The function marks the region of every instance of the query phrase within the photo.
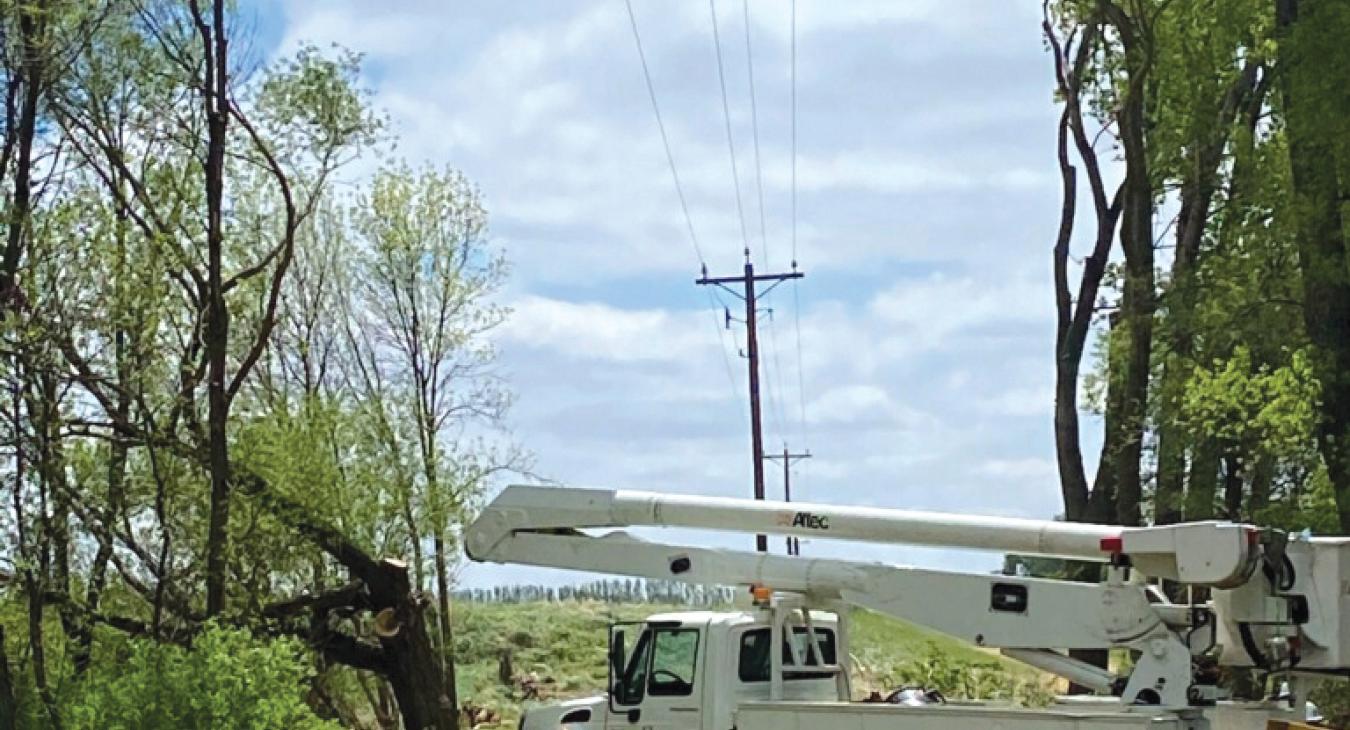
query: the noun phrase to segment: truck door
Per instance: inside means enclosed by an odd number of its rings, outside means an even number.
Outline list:
[[[610,707],[605,727],[620,730],[701,730],[701,680],[698,670],[701,631],[697,628],[688,628],[676,625],[650,625],[642,631],[633,650],[620,661],[615,649],[616,639],[611,640],[612,666],[623,666],[622,674],[612,684]],[[623,645],[621,633],[617,645]]]

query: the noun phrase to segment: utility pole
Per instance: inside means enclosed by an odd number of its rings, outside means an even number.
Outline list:
[[[747,345],[745,356],[748,362],[752,441],[752,460],[754,480],[753,495],[757,501],[765,498],[763,463],[762,432],[759,390],[759,367],[757,329],[757,297],[762,297],[785,280],[802,278],[805,274],[797,270],[794,260],[791,273],[755,274],[747,248],[743,276],[709,278],[706,266],[696,284],[718,286],[744,301],[746,309]],[[756,536],[756,544],[758,552],[767,552],[767,537],[761,534]],[[762,292],[756,292],[758,282],[773,282]],[[729,310],[726,314],[728,328],[732,319]],[[743,292],[731,288],[733,284],[742,286]]]
[[[791,453],[785,443],[782,455],[764,455],[765,460],[782,461],[783,467],[784,501],[791,502],[790,466],[798,461],[811,458],[809,450],[803,453]],[[796,537],[788,536],[786,540],[787,553],[790,557],[800,555],[799,542]]]

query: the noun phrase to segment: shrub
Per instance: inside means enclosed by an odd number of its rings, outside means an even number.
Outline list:
[[[64,709],[67,728],[74,730],[337,730],[337,725],[318,718],[304,702],[305,684],[313,673],[299,644],[287,639],[260,641],[245,631],[212,627],[196,638],[191,649],[144,640],[130,641],[123,662],[102,662],[73,689]]]

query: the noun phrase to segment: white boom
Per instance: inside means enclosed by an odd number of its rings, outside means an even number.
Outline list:
[[[827,601],[839,600],[899,617],[984,646],[995,647],[1047,670],[1103,687],[1107,680],[1051,649],[1131,648],[1139,658],[1121,693],[1124,700],[1180,709],[1207,698],[1194,679],[1193,657],[1208,652],[1226,664],[1342,674],[1350,667],[1350,628],[1340,625],[1350,599],[1340,587],[1350,584],[1350,540],[1286,540],[1284,534],[1221,521],[1135,528],[899,510],[622,491],[515,486],[506,488],[465,532],[466,551],[473,560],[525,564],[708,584],[763,585]],[[847,560],[809,559],[643,541],[621,532],[593,537],[580,529],[665,526],[901,544],[944,546],[1110,562],[1109,579],[1098,585],[1015,576],[968,574]],[[1141,581],[1146,575],[1214,589],[1212,602],[1194,606],[1174,605]]]
[[[644,526],[685,527],[749,533],[763,533],[883,543],[956,547],[1109,563],[1113,554],[1129,553],[1135,568],[1148,575],[1194,585],[1217,586],[1240,583],[1252,569],[1255,552],[1254,528],[1225,522],[1200,522],[1154,527],[1124,528],[1117,526],[904,510],[769,501],[617,490],[569,489],[563,494],[552,488],[515,486],[505,490],[475,524],[473,534],[483,548],[490,542],[489,529],[502,536],[509,531]]]

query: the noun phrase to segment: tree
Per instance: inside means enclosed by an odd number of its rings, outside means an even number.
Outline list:
[[[1161,365],[1157,389],[1157,471],[1155,521],[1161,524],[1182,520],[1187,482],[1199,486],[1217,471],[1208,459],[1193,458],[1201,452],[1181,426],[1180,410],[1188,379],[1197,362],[1197,340],[1202,323],[1197,320],[1198,299],[1205,293],[1199,270],[1207,253],[1206,235],[1222,235],[1212,223],[1216,202],[1234,204],[1235,185],[1223,190],[1225,172],[1231,181],[1239,175],[1236,144],[1252,144],[1270,80],[1265,58],[1253,53],[1261,6],[1257,3],[1225,3],[1223,15],[1216,19],[1214,3],[1184,5],[1169,11],[1167,31],[1158,35],[1160,61],[1155,68],[1161,123],[1154,125],[1152,158],[1163,179],[1174,181],[1178,205],[1171,272],[1161,294],[1162,314],[1158,341]],[[1188,451],[1192,470],[1187,477]]]
[[[1275,13],[1279,36],[1279,62],[1276,72],[1280,89],[1281,115],[1287,137],[1292,205],[1297,222],[1295,236],[1303,287],[1302,305],[1305,325],[1312,348],[1312,366],[1321,385],[1321,406],[1317,432],[1318,442],[1334,492],[1342,531],[1350,533],[1350,261],[1346,249],[1347,236],[1344,206],[1350,191],[1350,153],[1346,142],[1350,129],[1346,116],[1350,109],[1343,91],[1350,78],[1350,57],[1342,41],[1350,28],[1350,10],[1341,3],[1318,0],[1275,0]]]
[[[309,357],[308,345],[332,346],[341,327],[306,339],[281,337],[277,323],[313,325],[315,308],[301,312],[282,303],[301,238],[320,240],[310,223],[327,198],[329,174],[373,142],[378,126],[355,83],[357,58],[308,48],[254,76],[228,50],[238,45],[225,4],[150,2],[106,7],[86,45],[74,46],[47,88],[49,128],[32,142],[67,151],[59,165],[29,163],[63,182],[53,198],[33,194],[8,233],[19,232],[13,306],[23,319],[5,329],[8,387],[2,400],[15,461],[9,510],[24,534],[7,556],[27,572],[29,662],[51,725],[62,722],[62,709],[43,672],[44,607],[56,606],[68,638],[54,660],[88,674],[98,631],[108,628],[174,645],[201,637],[210,617],[257,632],[259,636],[298,635],[326,659],[388,678],[407,727],[454,727],[455,713],[426,624],[421,590],[402,561],[370,557],[407,549],[407,541],[379,541],[380,515],[314,511],[310,506],[334,497],[317,466],[339,475],[353,467],[352,391]],[[294,410],[273,376],[285,354],[299,355],[307,409]],[[308,459],[278,459],[259,436],[280,434]],[[307,260],[307,275],[322,271],[332,252],[323,249]],[[381,615],[381,633],[371,637],[372,615]],[[11,86],[15,101],[24,89],[21,81]]]
[[[485,243],[486,217],[476,190],[455,170],[414,172],[405,167],[385,169],[375,175],[369,195],[359,198],[353,210],[354,226],[366,244],[358,268],[363,316],[356,321],[352,341],[366,395],[398,464],[407,460],[397,449],[410,441],[415,445],[416,480],[405,493],[404,510],[414,544],[429,532],[432,543],[442,655],[446,657],[447,692],[454,701],[453,636],[450,621],[450,527],[464,515],[492,472],[521,465],[519,454],[460,448],[457,444],[474,423],[497,426],[510,400],[492,371],[494,352],[484,337],[503,321],[504,311],[487,303],[487,297],[499,287],[506,272],[503,259]],[[411,438],[400,438],[398,420],[411,424]]]
[[[1092,73],[1090,64],[1103,43],[1104,20],[1096,11],[1082,18],[1071,15],[1056,17],[1048,1],[1044,7],[1043,31],[1053,53],[1057,91],[1063,108],[1058,128],[1057,147],[1063,195],[1058,234],[1053,251],[1057,322],[1055,357],[1055,431],[1057,462],[1066,516],[1070,521],[1107,521],[1115,497],[1100,479],[1097,488],[1090,491],[1083,460],[1079,416],[1079,388],[1082,363],[1121,210],[1122,187],[1109,193],[1093,138],[1088,137],[1084,92]],[[1075,298],[1071,290],[1069,267],[1077,214],[1078,170],[1071,160],[1074,153],[1086,170],[1095,218],[1092,252],[1084,259]]]

